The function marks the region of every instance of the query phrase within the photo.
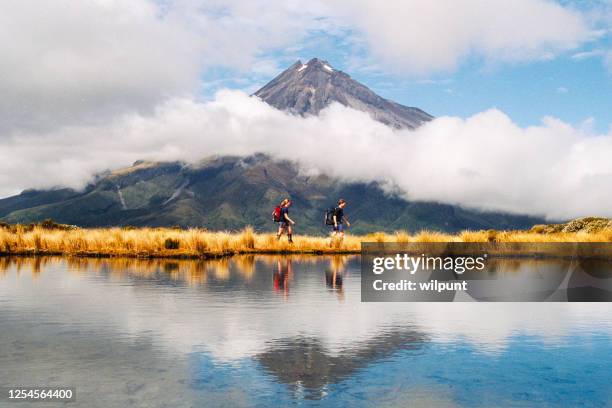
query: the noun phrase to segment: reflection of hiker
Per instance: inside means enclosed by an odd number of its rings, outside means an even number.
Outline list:
[[[338,290],[342,290],[343,279],[343,275],[341,271],[335,270],[326,270],[325,273],[326,286],[331,289]]]
[[[340,199],[337,207],[333,209],[333,211],[329,212],[327,217],[331,218],[331,220],[325,222],[333,226],[332,238],[339,236],[341,241],[343,239],[345,226],[350,228],[350,223],[348,219],[344,214],[344,209],[346,205],[346,200]]]
[[[277,234],[277,239],[281,239],[280,238],[285,231],[288,237],[288,242],[293,244],[292,235],[292,225],[296,223],[289,217],[289,208],[292,203],[290,199],[286,198],[279,205],[275,210],[273,214],[273,218],[275,222],[279,222],[279,226]]]
[[[335,257],[330,260],[330,269],[325,271],[325,282],[328,289],[333,291],[337,293],[339,300],[344,300],[344,294],[343,285],[344,275],[345,259],[340,257]]]
[[[292,262],[288,257],[284,266],[280,257],[277,262],[277,269],[273,275],[273,285],[275,292],[279,293],[282,291],[285,297],[288,297],[289,291],[289,280],[291,276],[292,272]]]

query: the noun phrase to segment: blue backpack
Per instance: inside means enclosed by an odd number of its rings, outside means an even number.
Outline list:
[[[336,213],[336,209],[335,207],[331,207],[325,211],[325,225],[334,225],[334,221],[333,218]]]

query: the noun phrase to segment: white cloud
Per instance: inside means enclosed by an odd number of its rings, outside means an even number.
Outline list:
[[[401,2],[384,2],[369,0],[335,0],[334,12],[358,26],[363,32],[373,54],[377,55],[389,64],[394,64],[398,72],[408,71],[425,74],[434,71],[454,69],[465,59],[471,56],[482,57],[490,62],[505,61],[515,62],[543,58],[551,58],[555,53],[573,48],[596,35],[579,12],[549,1],[537,0],[522,0],[510,2],[502,0],[483,1],[477,0],[463,0],[448,2],[417,0]]]
[[[256,58],[264,50],[294,44],[309,30],[320,27],[323,23],[316,19],[314,6],[299,7],[295,4],[277,3],[273,5],[267,0],[239,1],[209,1],[204,5],[197,1],[181,0],[160,3],[148,0],[101,0],[76,2],[67,0],[10,0],[2,4],[0,15],[2,57],[0,61],[0,132],[10,129],[45,129],[71,124],[103,122],[114,115],[131,111],[148,112],[167,98],[188,96],[197,92],[202,72],[206,67],[221,66],[236,70],[251,70],[268,75],[274,69],[273,62]]]
[[[443,85],[452,83],[455,80],[451,78],[445,78],[441,79],[425,79],[417,80],[416,82],[417,84],[426,85]]]
[[[562,86],[561,86],[556,89],[556,91],[557,93],[562,94],[568,93],[568,89],[566,87]]]
[[[168,96],[187,92],[195,86],[199,69],[197,62],[201,48],[195,36],[175,22],[172,16],[160,16],[160,9],[145,0],[76,2],[57,0],[42,1],[5,1],[0,14],[0,23],[3,33],[0,37],[0,47],[3,51],[0,67],[0,91],[3,97],[0,103],[0,120],[4,128],[48,127],[71,121],[79,117],[94,120],[106,119],[105,114],[120,113],[128,108],[148,109]]]
[[[391,182],[411,199],[433,200],[473,207],[566,218],[588,215],[611,216],[612,185],[612,133],[594,136],[553,118],[545,118],[540,126],[521,128],[503,113],[493,109],[467,118],[441,117],[415,131],[395,131],[369,118],[366,114],[333,104],[318,117],[301,118],[288,115],[240,92],[223,91],[212,102],[200,103],[187,99],[174,99],[159,107],[151,117],[133,114],[103,126],[69,127],[46,133],[21,134],[0,143],[0,183],[3,195],[25,187],[45,187],[61,184],[80,186],[96,171],[121,166],[139,159],[196,161],[211,154],[247,154],[262,152],[281,158],[298,160],[305,169],[315,169],[346,180]],[[331,151],[323,146],[322,139],[333,140],[337,149]],[[277,140],[286,141],[281,147]]]
[[[578,61],[590,58],[602,56],[606,53],[603,50],[597,49],[596,50],[586,51],[576,53],[571,56],[571,58]]]

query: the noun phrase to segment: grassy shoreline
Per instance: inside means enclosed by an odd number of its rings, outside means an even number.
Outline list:
[[[330,245],[330,238],[323,236],[294,236],[295,244],[289,244],[284,236],[279,242],[273,233],[256,233],[248,227],[238,232],[215,232],[199,229],[184,230],[168,228],[96,228],[88,229],[51,226],[18,226],[0,227],[0,256],[39,256],[116,257],[150,258],[201,259],[225,257],[242,254],[304,254],[323,255],[360,253],[360,242],[396,242],[400,243],[415,242],[421,243],[434,242],[488,242],[511,243],[531,242],[536,243],[559,242],[612,242],[612,229],[595,232],[565,232],[545,233],[530,231],[465,231],[455,234],[425,231],[412,234],[402,231],[391,234],[379,232],[360,236],[347,235],[342,242],[336,240]]]

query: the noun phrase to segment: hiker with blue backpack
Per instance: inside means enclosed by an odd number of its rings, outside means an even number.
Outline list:
[[[292,235],[292,227],[295,223],[289,216],[289,208],[291,205],[291,199],[285,198],[275,209],[273,213],[273,221],[279,223],[277,235],[277,240],[280,240],[282,234],[286,232],[288,237],[288,242],[293,244]]]
[[[333,207],[329,209],[326,213],[325,218],[325,223],[333,227],[331,236],[332,238],[330,245],[335,237],[339,236],[340,241],[342,241],[344,237],[344,233],[345,227],[350,227],[350,223],[348,219],[344,214],[344,209],[347,203],[345,199],[339,199],[337,207]]]

